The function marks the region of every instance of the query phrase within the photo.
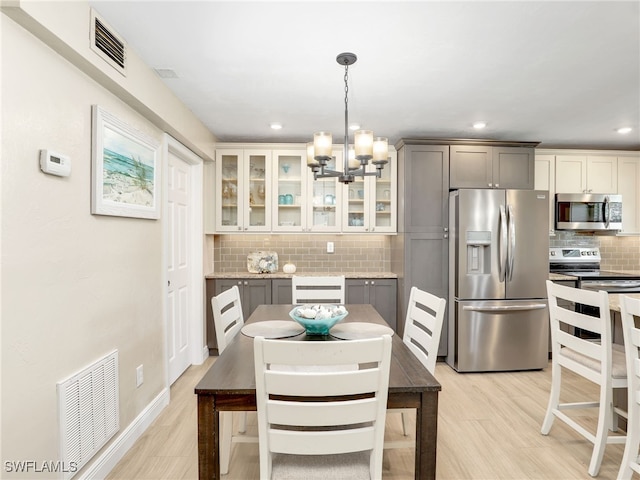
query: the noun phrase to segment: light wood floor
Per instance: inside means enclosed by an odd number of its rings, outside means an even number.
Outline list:
[[[442,385],[439,401],[437,479],[586,479],[592,445],[557,419],[548,436],[540,435],[540,428],[546,408],[550,386],[550,367],[543,371],[482,374],[459,374],[443,363],[437,363],[436,377]],[[197,479],[197,429],[195,385],[216,357],[210,357],[204,365],[190,367],[171,387],[171,403],[108,476],[108,480],[159,479]],[[258,444],[234,444],[229,474],[222,478],[228,480],[258,479]],[[413,449],[385,450],[384,463],[384,480],[402,480],[413,479]],[[624,445],[608,445],[598,478],[602,480],[616,479]],[[596,400],[597,392],[588,382],[577,377],[565,374],[572,386],[563,392],[562,401],[571,401],[586,393]],[[400,414],[393,414],[387,419],[387,439],[402,439]],[[248,419],[248,434],[256,434],[255,414],[250,413]],[[591,424],[592,412],[585,411],[586,424]]]

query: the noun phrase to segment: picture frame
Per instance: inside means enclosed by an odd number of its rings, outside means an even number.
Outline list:
[[[160,142],[146,134],[135,129],[97,105],[92,105],[92,183],[91,214],[151,219],[160,219]]]

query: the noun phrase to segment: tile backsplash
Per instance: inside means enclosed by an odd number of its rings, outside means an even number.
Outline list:
[[[583,235],[572,232],[557,232],[555,237],[550,238],[550,246],[555,247],[569,246],[582,247],[599,247],[601,255],[601,269],[606,270],[633,270],[640,271],[640,236],[618,236],[596,235]]]
[[[207,270],[222,273],[247,271],[247,256],[250,252],[260,250],[270,250],[278,253],[280,272],[285,263],[290,262],[296,264],[297,272],[330,273],[371,272],[390,272],[390,236],[365,234],[361,235],[349,235],[329,234],[325,235],[309,234],[266,235],[253,234],[249,235],[209,235],[206,244],[208,249],[213,249],[204,256],[213,260],[213,265],[208,266]],[[334,253],[327,253],[327,242],[334,242]]]
[[[635,270],[640,271],[640,236],[621,236],[619,237],[600,237],[601,267],[604,270]]]

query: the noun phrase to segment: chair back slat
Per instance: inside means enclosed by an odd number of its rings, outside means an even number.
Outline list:
[[[292,304],[315,304],[320,303],[341,304],[345,303],[345,276],[304,276],[294,275],[292,278]]]
[[[307,396],[352,395],[365,392],[376,392],[378,387],[379,373],[378,369],[371,368],[363,370],[331,372],[295,372],[272,370],[265,372],[266,390],[273,394],[282,395],[303,395]]]
[[[303,426],[323,426],[355,424],[375,421],[377,413],[377,401],[372,397],[362,399],[331,403],[323,406],[323,415],[319,416],[315,414],[319,402],[292,402],[280,400],[269,400],[268,422],[274,424],[283,424]]]
[[[343,453],[346,451],[359,451],[370,450],[374,448],[374,443],[372,437],[375,432],[372,427],[364,427],[347,431],[333,432],[306,432],[293,434],[289,431],[277,430],[271,429],[269,433],[269,440],[272,452],[277,453],[281,453],[303,455],[333,455]]]

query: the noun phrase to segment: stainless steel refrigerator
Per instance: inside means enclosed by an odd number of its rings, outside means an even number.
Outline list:
[[[447,362],[459,372],[502,371],[540,369],[547,365],[548,353],[548,307],[545,281],[548,277],[548,228],[549,196],[547,191],[482,189],[463,189],[450,192],[449,289],[449,343]]]

